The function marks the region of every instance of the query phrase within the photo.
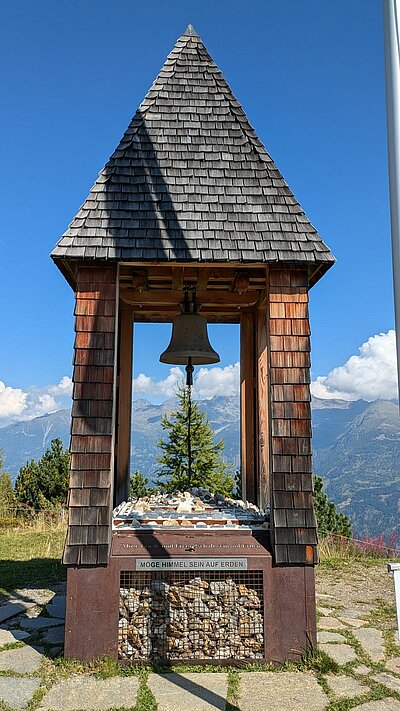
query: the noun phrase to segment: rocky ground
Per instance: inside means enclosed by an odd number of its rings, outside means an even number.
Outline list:
[[[319,647],[325,654],[317,654],[302,664],[273,671],[264,665],[254,666],[252,670],[229,669],[210,672],[188,668],[172,673],[160,674],[144,671],[127,674],[126,669],[107,662],[87,666],[62,660],[65,605],[65,591],[62,584],[51,589],[19,590],[0,606],[0,710],[25,709],[32,711],[102,711],[110,709],[126,709],[138,711],[208,711],[219,709],[229,711],[342,711],[355,707],[359,711],[400,711],[400,648],[395,641],[396,619],[394,601],[393,581],[386,571],[386,563],[373,565],[352,562],[332,570],[325,564],[317,569],[317,583]]]

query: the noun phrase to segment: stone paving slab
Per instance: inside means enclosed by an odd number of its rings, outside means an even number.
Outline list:
[[[380,700],[367,702],[367,703],[357,706],[356,709],[358,711],[400,711],[400,701],[392,698],[387,698]]]
[[[22,630],[15,629],[13,630],[0,629],[0,647],[1,647],[7,644],[11,644],[25,639],[29,637],[29,633]]]
[[[56,683],[47,693],[42,700],[38,711],[104,711],[111,708],[119,708],[123,707],[130,708],[135,706],[139,682],[137,677],[115,677],[108,679],[97,679],[90,677],[75,677],[70,679]]]
[[[39,630],[57,626],[64,625],[64,618],[53,618],[37,617],[35,618],[22,620],[20,625],[23,629],[30,630]]]
[[[149,674],[148,685],[155,697],[158,705],[158,711],[224,711],[226,706],[227,682],[228,678],[226,673],[206,673],[201,672],[197,673],[184,673],[180,674],[172,673],[163,675]]]
[[[334,632],[325,631],[321,631],[317,633],[317,640],[319,644],[330,642],[346,642],[346,638],[342,634]]]
[[[385,665],[388,670],[393,672],[397,674],[400,674],[400,657],[396,657],[388,660]]]
[[[14,617],[26,609],[22,604],[18,603],[10,603],[0,607],[0,623],[13,617]]]
[[[366,621],[358,618],[339,616],[338,618],[340,621],[353,628],[362,628],[366,623]]]
[[[350,645],[346,644],[333,644],[328,643],[324,644],[319,644],[320,649],[326,653],[335,661],[339,664],[342,665],[357,659],[357,655],[354,649]]]
[[[366,675],[370,674],[372,670],[370,668],[363,664],[362,664],[353,668],[353,671],[358,674],[362,675]]]
[[[370,690],[369,687],[350,676],[344,675],[333,675],[331,674],[327,676],[327,681],[330,688],[338,698],[355,697],[366,693]]]
[[[347,608],[346,609],[340,610],[340,614],[341,618],[358,618],[363,616],[367,616],[369,614],[370,610],[369,608],[350,608],[352,609]]]
[[[328,616],[328,617],[332,615],[333,610],[334,609],[325,607],[319,606],[317,608],[317,612],[324,616]]]
[[[10,601],[20,603],[26,608],[38,605],[42,606],[48,603],[53,599],[55,594],[54,590],[43,588],[24,588],[22,589],[17,589],[10,597]]]
[[[33,695],[40,685],[40,679],[35,678],[29,679],[24,678],[0,676],[0,700],[9,706],[16,709],[24,709],[30,701]]]
[[[38,670],[43,656],[30,646],[25,646],[23,647],[0,652],[0,671],[13,671],[19,673],[30,673]]]
[[[352,633],[362,646],[363,648],[373,661],[382,661],[385,657],[385,652],[383,635],[382,631],[374,628],[361,628],[363,629],[353,630]]]
[[[270,672],[243,672],[240,676],[240,700],[238,706],[241,711],[323,711],[329,703],[328,698],[318,683],[314,675],[308,672],[284,672],[280,673]]]
[[[389,674],[384,672],[380,673],[372,676],[372,679],[397,692],[400,692],[400,679]]]
[[[345,630],[346,628],[344,624],[336,618],[332,617],[322,617],[318,622],[318,628],[322,630]]]
[[[50,629],[43,635],[42,640],[44,643],[53,645],[64,644],[64,634],[65,636],[64,626],[60,627],[57,627]]]
[[[57,597],[50,602],[45,608],[48,614],[53,617],[60,617],[65,618],[66,607],[66,603],[65,596],[61,597]]]

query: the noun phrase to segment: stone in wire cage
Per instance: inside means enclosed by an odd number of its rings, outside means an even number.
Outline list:
[[[201,572],[195,578],[191,571],[142,573],[123,571],[120,580],[120,608],[118,648],[120,659],[144,661],[171,660],[221,660],[232,659],[255,660],[264,658],[263,591],[263,571],[244,571],[227,574],[223,572]]]

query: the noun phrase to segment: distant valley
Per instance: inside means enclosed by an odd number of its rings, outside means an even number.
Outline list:
[[[363,401],[322,400],[314,398],[312,403],[314,471],[324,477],[327,494],[351,520],[357,533],[376,535],[396,530],[400,533],[400,426],[398,405],[390,401],[376,401],[371,403]],[[60,437],[67,447],[69,442],[70,414],[68,410],[61,410],[44,416],[0,428],[0,446],[4,451],[5,467],[15,479],[20,467],[29,459],[38,459],[54,437]],[[176,403],[173,399],[156,406],[145,399],[133,402],[132,469],[138,468],[153,480],[156,469],[157,443],[162,434],[161,419],[164,413],[175,410]],[[209,400],[203,400],[200,404],[211,424],[217,440],[224,439],[224,457],[233,470],[239,467],[239,398],[216,396]]]

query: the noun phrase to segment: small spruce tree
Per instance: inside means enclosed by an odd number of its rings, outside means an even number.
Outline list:
[[[149,481],[139,470],[135,470],[131,475],[130,480],[130,488],[129,493],[131,498],[141,498],[149,495],[153,490],[147,486]]]
[[[197,401],[192,401],[191,406],[190,426],[191,430],[191,475],[189,477],[188,454],[189,397],[187,388],[180,388],[177,393],[179,404],[177,411],[164,416],[161,422],[162,427],[167,435],[167,439],[161,439],[159,443],[161,454],[157,459],[160,466],[157,473],[159,489],[166,492],[183,491],[195,486],[208,488],[211,492],[231,496],[235,485],[235,480],[229,473],[226,465],[221,456],[221,451],[224,445],[222,440],[215,444],[212,429],[204,413],[200,411]]]
[[[314,475],[314,491],[313,495],[314,507],[317,520],[318,531],[321,536],[325,536],[331,534],[335,534],[350,538],[352,534],[351,524],[349,518],[344,514],[340,513],[337,509],[335,504],[329,500],[323,489],[324,485],[323,480],[320,476]]]

